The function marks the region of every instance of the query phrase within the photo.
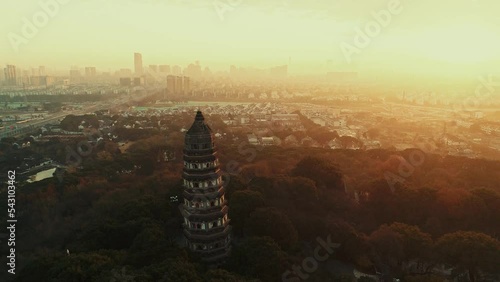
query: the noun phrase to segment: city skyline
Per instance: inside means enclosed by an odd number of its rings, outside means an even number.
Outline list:
[[[3,46],[9,46],[0,51],[5,63],[30,66],[51,65],[57,68],[67,67],[68,63],[81,66],[89,62],[99,69],[130,67],[130,53],[139,52],[147,56],[145,65],[167,62],[171,65],[183,65],[194,60],[200,60],[215,70],[226,70],[231,64],[264,68],[287,64],[292,57],[291,73],[302,74],[324,73],[318,67],[330,60],[337,71],[346,71],[421,74],[429,76],[445,73],[457,77],[496,72],[500,56],[496,52],[500,47],[497,32],[500,18],[493,13],[496,2],[463,0],[450,4],[427,1],[364,1],[362,6],[343,1],[317,1],[310,3],[299,1],[283,1],[257,2],[233,1],[233,6],[216,6],[217,2],[204,1],[196,4],[192,1],[144,1],[120,3],[114,0],[103,4],[94,0],[80,1],[45,0],[37,4],[8,4],[2,15],[5,22],[1,29]],[[26,37],[23,31],[30,31]],[[372,35],[365,34],[371,29]],[[36,27],[34,21],[40,22]],[[391,8],[391,14],[386,13]]]

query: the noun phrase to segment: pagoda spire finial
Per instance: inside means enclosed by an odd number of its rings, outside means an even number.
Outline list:
[[[204,119],[204,117],[201,111],[199,110],[198,109],[195,119],[197,121],[203,121]]]

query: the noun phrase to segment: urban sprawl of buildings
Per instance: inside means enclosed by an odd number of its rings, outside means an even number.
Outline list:
[[[0,139],[31,136],[33,141],[46,141],[55,135],[62,139],[77,138],[89,130],[89,124],[81,124],[76,131],[69,132],[61,129],[59,123],[68,115],[93,115],[100,111],[98,128],[91,128],[105,133],[115,142],[127,142],[127,137],[116,133],[117,128],[156,129],[169,135],[171,128],[154,122],[165,116],[175,123],[180,115],[201,110],[207,116],[217,116],[224,125],[225,131],[214,132],[215,136],[223,139],[230,135],[235,140],[244,140],[253,146],[297,146],[360,150],[381,149],[400,150],[418,148],[430,153],[478,158],[500,159],[500,125],[497,121],[499,103],[492,94],[490,99],[482,101],[481,107],[469,109],[459,107],[467,96],[466,90],[456,96],[449,96],[446,92],[414,91],[398,88],[388,88],[362,82],[354,72],[329,72],[324,77],[329,83],[300,83],[288,76],[286,65],[263,70],[230,66],[227,73],[212,73],[208,67],[202,68],[198,61],[185,67],[165,65],[150,65],[144,68],[141,54],[134,53],[134,70],[122,69],[114,73],[97,71],[95,67],[73,68],[65,75],[54,73],[43,65],[29,70],[10,65],[4,67],[4,78],[0,92]],[[54,165],[52,160],[43,159],[26,166],[27,172]],[[30,142],[21,139],[15,142],[18,147],[30,146]],[[135,118],[135,123],[120,123],[117,118]]]

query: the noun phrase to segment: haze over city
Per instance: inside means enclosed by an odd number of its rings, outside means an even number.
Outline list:
[[[34,13],[44,10],[32,2],[6,1],[0,14],[3,23],[0,31],[2,35],[0,55],[4,62],[24,66],[48,65],[60,69],[75,65],[91,64],[103,70],[129,67],[129,54],[138,50],[146,55],[149,62],[165,62],[183,65],[198,59],[215,70],[227,70],[229,65],[267,67],[291,63],[290,74],[322,74],[329,59],[336,71],[355,71],[388,76],[417,75],[426,78],[433,76],[455,77],[459,80],[498,71],[500,40],[500,18],[496,12],[500,6],[497,0],[483,1],[461,0],[452,2],[420,1],[398,1],[398,13],[392,15],[388,23],[359,54],[354,54],[349,64],[340,46],[343,42],[354,46],[356,28],[364,30],[367,23],[374,20],[373,14],[387,8],[389,1],[382,0],[372,1],[317,1],[281,0],[271,1],[234,1],[234,6],[218,1],[119,1],[75,0],[59,5],[58,10],[27,44],[20,44],[17,53],[8,36],[14,33],[22,36],[23,17],[31,21]]]
[[[51,0],[22,1],[2,0],[0,35],[0,219],[7,227],[0,230],[1,281],[26,282],[138,282],[500,282],[500,7],[498,0],[433,1],[429,0]]]

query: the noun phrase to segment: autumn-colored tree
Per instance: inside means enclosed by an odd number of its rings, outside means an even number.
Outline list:
[[[314,157],[306,157],[297,163],[296,167],[292,171],[292,175],[296,176],[300,176],[308,178],[316,182],[317,187],[338,190],[344,189],[343,184],[343,178],[342,174],[338,168],[334,164],[327,160],[322,158]]]
[[[283,205],[289,208],[293,207],[302,210],[308,210],[310,211],[316,207],[318,207],[319,197],[317,189],[314,181],[308,178],[302,177],[280,177],[275,180],[274,189],[282,190],[285,197],[272,199],[274,203],[274,201],[284,201]]]
[[[196,265],[191,262],[185,257],[179,257],[175,259],[171,258],[157,264],[152,265],[143,270],[148,277],[147,281],[170,282],[199,282],[203,281],[198,273]]]
[[[478,281],[481,272],[498,273],[500,269],[498,268],[500,260],[500,242],[496,239],[482,233],[467,231],[460,231],[444,235],[436,242],[436,249],[439,257],[438,258],[441,262],[453,265],[456,270],[468,273],[470,281],[474,282]]]
[[[282,251],[278,244],[271,237],[252,237],[247,239],[233,249],[231,256],[228,263],[229,269],[245,276],[257,278],[264,282],[272,282],[280,280],[282,274],[286,268],[286,253]]]
[[[260,208],[253,212],[248,219],[245,229],[245,234],[249,236],[259,236],[257,237],[269,236],[279,244],[281,248],[286,249],[293,247],[297,242],[298,238],[297,231],[287,216],[276,208]]]
[[[407,264],[413,261],[417,263],[417,271],[426,272],[426,269],[424,268],[425,262],[429,262],[431,258],[432,248],[433,241],[430,235],[421,231],[419,227],[406,224],[402,223],[393,223],[387,227],[394,232],[400,235],[402,249],[403,253],[402,252],[401,262],[403,265],[404,271]]]
[[[207,282],[257,282],[260,280],[254,279],[250,279],[252,280],[247,279],[223,269],[212,269],[214,270],[209,270],[204,276]]]
[[[367,262],[366,256],[369,252],[369,246],[365,235],[359,232],[349,223],[342,219],[336,218],[332,219],[329,219],[326,224],[327,233],[331,235],[332,241],[341,244],[337,252],[338,257],[357,264],[362,267],[367,268],[371,266],[371,263]]]
[[[246,224],[247,220],[251,213],[257,209],[265,206],[265,202],[263,197],[261,193],[254,191],[246,190],[238,191],[233,194],[230,201],[229,217],[231,218],[231,224],[233,227],[233,232],[238,235],[243,235],[243,230]]]

